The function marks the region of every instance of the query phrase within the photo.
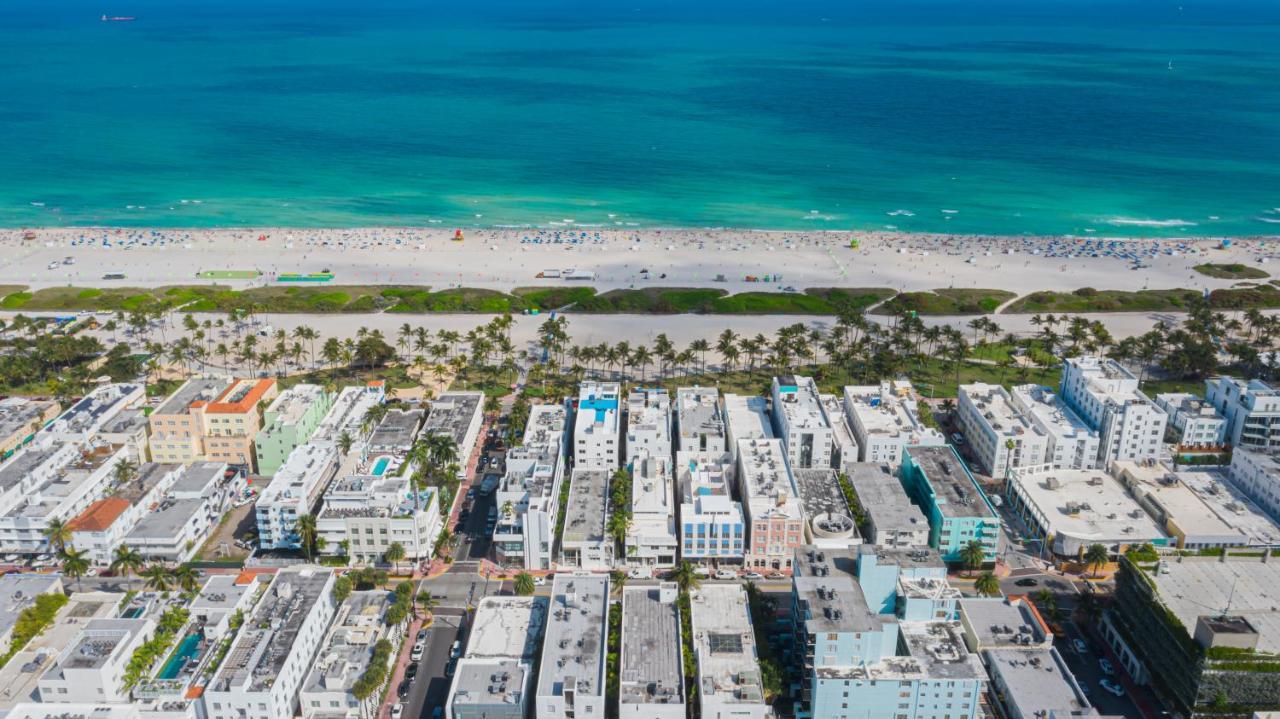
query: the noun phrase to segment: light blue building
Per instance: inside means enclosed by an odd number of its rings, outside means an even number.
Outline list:
[[[944,562],[961,563],[961,550],[972,541],[978,541],[984,547],[984,562],[995,562],[999,551],[1001,521],[993,506],[962,460],[951,446],[935,447],[913,446],[905,451],[900,472],[904,487],[911,498],[924,512],[930,524],[930,546],[938,550]]]
[[[796,652],[802,658],[803,676],[796,716],[803,719],[975,719],[986,675],[978,658],[966,650],[960,625],[954,620],[958,593],[945,584],[945,567],[932,551],[913,559],[909,550],[879,550],[865,546],[856,550],[824,550],[809,544],[797,550],[793,564],[792,613]],[[878,596],[887,585],[895,587],[890,598],[879,596],[869,603],[862,577],[854,574],[866,570],[865,581]],[[887,606],[901,609],[899,613],[877,611]]]

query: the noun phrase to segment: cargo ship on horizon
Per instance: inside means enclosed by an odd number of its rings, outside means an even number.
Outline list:
[[[136,20],[136,18],[132,16],[109,16],[104,13],[101,17],[101,22],[128,22]]]

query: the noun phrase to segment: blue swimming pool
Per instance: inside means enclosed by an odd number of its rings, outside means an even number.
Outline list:
[[[372,470],[372,474],[376,476],[380,476],[384,474],[391,458],[384,456],[378,458],[375,463]]]
[[[176,679],[185,665],[195,659],[199,653],[200,633],[192,633],[183,638],[175,651],[165,663],[157,676],[160,679]]]

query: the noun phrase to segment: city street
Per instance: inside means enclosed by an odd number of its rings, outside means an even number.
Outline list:
[[[1103,656],[1087,637],[1071,622],[1062,622],[1063,633],[1056,638],[1055,645],[1074,675],[1077,681],[1089,696],[1090,703],[1097,707],[1101,714],[1128,717],[1142,717],[1127,690],[1124,696],[1116,697],[1101,686],[1098,681],[1108,676],[1101,669],[1099,659]],[[1085,642],[1087,649],[1084,653],[1078,652],[1074,646],[1075,639],[1081,639]],[[1121,671],[1117,666],[1116,673],[1110,676],[1111,680],[1121,684]]]
[[[418,673],[411,685],[409,695],[405,702],[404,715],[406,719],[431,719],[432,708],[444,706],[449,687],[449,678],[445,676],[446,667],[450,661],[450,653],[454,642],[459,639],[463,617],[443,614],[437,614],[431,627],[425,630],[427,634],[424,654],[418,665]],[[417,638],[411,638],[407,642],[411,647]]]

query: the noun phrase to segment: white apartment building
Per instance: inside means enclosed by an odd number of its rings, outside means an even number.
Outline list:
[[[751,439],[770,439],[775,437],[772,421],[769,416],[767,400],[763,397],[732,394],[725,394],[723,401],[723,421],[728,451],[731,457],[736,461],[737,455],[737,445],[739,441]]]
[[[44,532],[49,522],[55,520],[68,521],[80,514],[105,493],[113,476],[115,464],[128,456],[128,449],[124,446],[56,440],[38,433],[36,439],[0,465],[0,553],[40,554],[52,551]]]
[[[1048,435],[1016,406],[1009,392],[1003,386],[980,383],[973,383],[959,386],[958,420],[964,436],[975,453],[983,472],[994,477],[1004,477],[1015,468],[1045,463],[1049,448]]]
[[[244,476],[223,462],[197,462],[186,466],[161,499],[133,527],[121,541],[149,560],[178,563],[190,560],[199,550],[235,499],[244,490]]]
[[[1263,451],[1249,447],[1239,446],[1234,449],[1228,475],[1231,481],[1273,518],[1280,522],[1280,454],[1273,452]]]
[[[636,388],[629,393],[627,404],[627,418],[626,457],[628,465],[640,457],[647,456],[671,458],[673,454],[672,433],[672,417],[670,397],[665,389],[649,388]]]
[[[946,440],[939,431],[922,423],[912,385],[906,379],[867,386],[846,386],[843,391],[845,411],[850,421],[859,450],[861,462],[887,463],[896,467],[901,463],[903,449],[909,446],[943,446]]]
[[[444,708],[445,719],[525,719],[536,714],[530,710],[534,703],[534,666],[543,643],[544,630],[550,620],[547,597],[484,597],[479,601],[463,655],[458,661]],[[543,676],[552,673],[544,665]]]
[[[616,383],[588,382],[580,384],[574,429],[574,466],[581,469],[594,468],[612,470],[621,465],[620,404],[620,385]]]
[[[389,593],[383,590],[352,592],[337,608],[331,629],[301,687],[299,699],[303,719],[361,719],[368,716],[370,699],[366,698],[364,708],[352,692],[354,684],[370,666],[376,643],[385,638],[395,647],[401,633],[399,626],[388,626],[383,618],[390,605]],[[380,698],[380,693],[375,693],[374,698]]]
[[[546,636],[542,649],[535,707],[536,716],[540,719],[604,719],[606,714],[605,683],[605,656],[607,648],[607,623],[609,608],[609,574],[557,573],[553,580],[551,601],[546,624]]]
[[[683,684],[681,636],[677,585],[665,582],[657,586],[634,586],[623,589],[619,692],[619,719],[684,719],[686,715]]]
[[[719,392],[717,388],[695,386],[678,388],[676,396],[676,421],[678,436],[676,451],[715,452],[731,451],[726,441],[726,430],[724,417],[719,402]]]
[[[631,524],[628,529],[625,544],[625,563],[630,566],[657,567],[673,567],[676,562],[678,550],[675,522],[675,493],[670,458],[653,456],[638,459],[632,468]]]
[[[478,391],[466,392],[457,391],[442,393],[431,401],[430,410],[422,430],[422,436],[445,435],[452,439],[457,449],[458,479],[465,479],[468,461],[476,448],[483,422],[484,393]]]
[[[821,394],[819,398],[826,421],[832,430],[832,468],[842,471],[847,467],[860,461],[859,446],[845,412],[842,397],[832,394]]]
[[[740,584],[705,584],[692,594],[690,605],[693,647],[697,665],[700,709],[702,719],[771,719],[774,715],[769,705],[764,701],[763,686],[758,663],[755,639],[746,592]]]
[[[351,453],[359,455],[360,462],[367,458],[363,455],[367,450],[367,441],[370,431],[365,426],[364,419],[369,409],[385,401],[385,387],[383,381],[373,381],[361,386],[348,386],[340,390],[328,411],[311,435],[311,441],[328,441],[337,444],[345,433],[353,442]]]
[[[139,521],[156,510],[163,496],[183,472],[183,465],[146,463],[140,466],[133,478],[117,485],[109,495],[95,501],[66,524],[72,533],[70,542],[76,549],[86,553],[89,560],[95,565],[105,566],[111,563],[115,550]]]
[[[1157,459],[1163,442],[1167,415],[1139,390],[1137,378],[1116,361],[1092,356],[1068,358],[1064,363],[1060,388],[1064,400],[1084,418],[1087,423],[1099,433],[1100,462],[1104,467],[1116,460]]]
[[[422,560],[432,557],[443,524],[437,487],[422,487],[415,496],[408,476],[356,474],[340,478],[325,492],[322,507],[316,518],[317,534],[325,539],[324,554],[340,554],[345,542],[347,555],[357,564],[370,564],[381,561],[391,545],[398,542],[403,549],[406,561]]]
[[[278,572],[251,614],[247,617],[225,658],[205,690],[203,697],[207,719],[290,719],[299,713],[299,692],[320,648],[335,612],[332,590],[336,578],[331,570],[309,566],[284,568]]]
[[[1225,439],[1231,446],[1246,446],[1254,448],[1280,447],[1280,391],[1260,380],[1244,380],[1227,377],[1217,377],[1206,381],[1205,399],[1226,419]]]
[[[140,405],[145,399],[145,386],[140,384],[119,383],[99,386],[75,403],[42,428],[38,433],[51,439],[64,442],[85,442],[95,438],[102,428],[127,409]]]
[[[682,494],[679,515],[680,559],[695,563],[712,562],[740,564],[744,560],[746,541],[745,516],[741,504],[732,498],[736,464],[726,452],[682,452],[677,453],[677,480]]]
[[[747,528],[747,547],[744,563],[751,568],[776,570],[790,568],[795,547],[803,543],[803,513],[789,473],[781,440],[775,439],[741,440],[738,444],[737,480],[744,510]]]
[[[287,549],[301,547],[296,529],[298,516],[311,514],[318,498],[336,474],[339,459],[337,447],[330,441],[312,441],[297,447],[272,478],[270,484],[262,491],[255,508],[260,546],[264,549]]]
[[[1099,448],[1099,434],[1092,428],[1064,402],[1054,389],[1032,384],[1014,386],[1010,394],[1013,405],[1044,433],[1048,442],[1044,461],[1059,469],[1089,469],[1098,466]]]
[[[63,648],[51,665],[41,676],[37,684],[37,693],[41,703],[123,703],[130,700],[129,689],[125,686],[124,673],[135,650],[154,634],[156,626],[152,619],[94,619],[89,621],[71,642]]]
[[[833,432],[826,419],[816,384],[811,377],[786,375],[772,379],[773,420],[778,437],[782,440],[791,470],[831,468],[834,441]]]
[[[560,566],[584,570],[606,571],[612,568],[614,540],[606,530],[607,509],[606,504],[612,472],[602,469],[576,469],[571,473],[569,494],[565,509],[564,525],[561,540],[561,556]]]
[[[493,536],[493,544],[498,561],[505,563],[518,563],[528,569],[550,569],[558,508],[558,498],[566,467],[566,448],[567,409],[561,405],[534,405],[530,411],[521,445],[508,451],[505,460],[505,473],[495,493],[495,506],[500,510]],[[510,507],[510,514],[503,512]]]
[[[1172,428],[1179,444],[1188,447],[1219,447],[1226,443],[1228,424],[1226,418],[1220,414],[1213,405],[1189,393],[1162,393],[1155,396],[1155,402],[1169,417],[1168,426]]]

